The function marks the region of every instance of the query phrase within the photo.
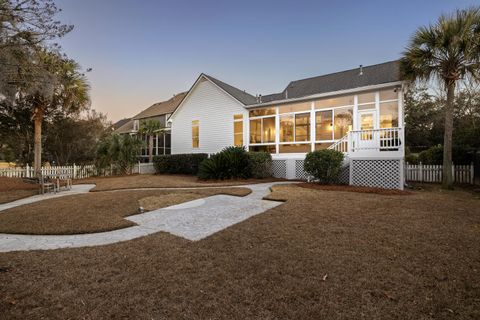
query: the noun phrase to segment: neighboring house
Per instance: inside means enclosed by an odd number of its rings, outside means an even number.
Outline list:
[[[153,140],[153,155],[171,154],[171,136],[169,124],[167,120],[173,111],[177,108],[178,104],[182,101],[186,94],[186,92],[182,92],[182,93],[175,95],[169,100],[157,103],[142,111],[130,119],[117,129],[115,131],[116,133],[123,134],[129,134],[134,135],[139,134],[139,131],[143,123],[149,120],[157,120],[160,124],[161,128],[155,136]],[[149,136],[145,135],[141,135],[141,139],[145,142],[141,152],[141,162],[148,162],[149,154],[149,150],[148,146],[149,140]]]
[[[328,148],[344,152],[346,156],[342,178],[351,184],[403,189],[404,130],[403,111],[403,83],[400,78],[398,60],[291,82],[282,92],[263,96],[254,96],[205,74],[201,74],[192,87],[170,117],[172,138],[172,153],[215,153],[227,146],[236,145],[244,146],[251,151],[266,151],[272,154],[275,176],[291,179],[307,179],[303,166],[306,152]]]

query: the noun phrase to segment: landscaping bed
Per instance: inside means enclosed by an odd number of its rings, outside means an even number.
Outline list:
[[[11,319],[97,319],[106,318],[169,319],[470,319],[480,319],[480,222],[479,201],[466,192],[445,192],[415,191],[409,196],[324,191],[291,185],[273,186],[272,199],[287,200],[284,204],[197,242],[193,242],[162,232],[134,240],[107,246],[46,251],[0,253],[0,293],[0,318]]]
[[[221,189],[182,190],[167,191],[163,190],[145,190],[131,191],[125,190],[109,192],[99,192],[77,195],[66,196],[37,202],[5,210],[0,212],[0,233],[35,234],[75,234],[108,231],[135,225],[133,222],[123,219],[126,216],[137,214],[139,206],[143,206],[145,210],[152,210],[177,204],[217,194],[225,194],[237,196],[244,196],[250,193],[251,189],[243,188],[223,188]]]
[[[19,178],[14,178],[0,177],[0,204],[9,202],[23,198],[38,194],[38,185],[36,184],[28,183]]]
[[[314,183],[302,183],[297,185],[304,188],[328,191],[358,192],[356,193],[371,193],[385,195],[408,195],[412,193],[406,190],[388,189],[378,188],[347,185],[329,185]]]
[[[274,181],[283,181],[284,179],[269,178],[263,179],[251,179],[207,181],[199,180],[196,176],[175,174],[160,174],[156,175],[139,175],[103,177],[95,177],[73,181],[76,184],[92,183],[97,185],[92,191],[100,191],[137,188],[177,188],[200,187],[230,186],[252,184],[269,182]]]

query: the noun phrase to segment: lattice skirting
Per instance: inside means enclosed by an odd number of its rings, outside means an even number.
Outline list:
[[[309,175],[305,172],[304,167],[304,160],[295,160],[295,179],[304,180],[309,180]]]
[[[348,165],[344,165],[341,170],[339,176],[339,183],[342,184],[346,184],[348,185],[350,181],[350,166]]]
[[[286,160],[273,160],[272,163],[272,168],[273,176],[277,178],[286,178],[287,174],[287,165]]]
[[[352,185],[384,188],[389,189],[403,189],[402,164],[402,160],[398,159],[389,159],[361,160],[351,159],[350,167],[351,181]]]

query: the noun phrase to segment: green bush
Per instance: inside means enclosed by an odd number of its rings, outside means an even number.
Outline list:
[[[271,177],[273,173],[272,172],[272,158],[270,153],[264,152],[250,152],[248,153],[250,160],[251,174],[253,178],[260,178],[258,179],[264,178]]]
[[[343,159],[344,157],[342,153],[335,150],[325,149],[312,152],[309,152],[306,156],[304,163],[304,170],[316,180],[321,183],[328,184],[337,183],[341,170]]]
[[[443,147],[440,145],[437,146],[433,146],[428,149],[421,152],[418,157],[419,162],[422,162],[422,164],[431,165],[443,165]],[[454,164],[465,165],[472,163],[474,159],[473,154],[464,148],[458,146],[452,147],[452,159]]]
[[[214,154],[208,159],[204,160],[200,165],[198,173],[198,177],[201,179],[215,179],[219,180],[230,179],[245,179],[251,177],[251,168],[250,157],[244,148],[240,147],[227,147],[218,153]]]
[[[417,155],[413,154],[406,154],[405,157],[405,162],[409,163],[410,164],[415,165],[419,164],[419,157]]]
[[[161,155],[154,157],[154,166],[157,173],[179,174],[183,174],[196,175],[198,172],[200,163],[208,158],[208,154],[202,153],[197,153],[195,154],[183,154],[165,155]]]

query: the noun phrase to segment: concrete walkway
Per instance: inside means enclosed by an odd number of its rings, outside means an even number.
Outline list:
[[[78,194],[87,193],[96,186],[93,184],[82,184],[80,185],[73,185],[71,190],[65,191],[61,191],[57,193],[50,193],[41,195],[37,195],[21,199],[11,202],[3,204],[0,204],[0,211],[6,210],[15,207],[36,202],[55,198],[72,195]]]
[[[0,252],[35,250],[43,250],[105,245],[130,240],[162,231],[194,241],[200,240],[226,228],[279,205],[281,202],[262,200],[263,197],[269,194],[271,185],[281,184],[276,182],[259,184],[237,186],[251,189],[252,193],[244,197],[240,197],[224,195],[216,195],[132,216],[125,217],[138,225],[108,232],[73,235],[32,235],[0,234]]]

